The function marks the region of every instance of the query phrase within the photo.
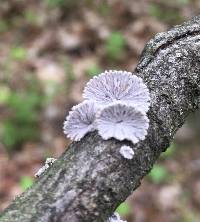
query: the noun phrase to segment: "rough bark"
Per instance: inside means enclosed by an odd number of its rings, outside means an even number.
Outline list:
[[[168,146],[178,128],[183,124],[187,115],[192,111],[198,108],[198,104],[200,95],[200,17],[196,17],[190,21],[167,32],[158,34],[146,46],[140,62],[135,71],[138,75],[142,77],[150,89],[151,95],[151,107],[148,113],[150,121],[150,125],[146,139],[133,146],[135,153],[133,160],[124,159],[119,153],[121,145],[130,143],[126,141],[120,142],[116,140],[112,139],[105,141],[100,138],[96,132],[88,135],[79,142],[72,143],[62,156],[53,165],[33,186],[33,187],[15,199],[13,203],[3,212],[0,218],[0,222],[45,222],[49,221],[56,222],[101,222],[106,220],[112,213],[120,202],[125,200],[140,184],[141,179],[149,172],[157,158]]]

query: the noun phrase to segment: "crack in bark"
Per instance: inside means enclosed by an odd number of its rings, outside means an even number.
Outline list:
[[[181,40],[182,40],[187,37],[192,36],[200,35],[200,31],[189,31],[186,33],[176,37],[172,40],[167,41],[166,43],[162,45],[155,51],[154,55],[156,56],[159,51],[159,50],[166,49],[164,48],[168,47],[176,42],[176,41]]]

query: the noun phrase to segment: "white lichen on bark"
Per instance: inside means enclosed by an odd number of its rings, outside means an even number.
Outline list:
[[[40,168],[35,175],[35,177],[40,177],[53,163],[57,160],[54,158],[47,158],[45,162],[45,165]]]

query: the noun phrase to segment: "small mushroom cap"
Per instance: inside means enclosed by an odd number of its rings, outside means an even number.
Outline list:
[[[120,153],[124,158],[128,159],[132,159],[134,155],[134,150],[129,146],[124,145],[124,146],[121,147],[119,153],[120,151]]]
[[[142,112],[131,106],[125,105],[127,104],[117,103],[113,103],[100,111],[97,116],[96,122],[98,131],[102,138],[106,140],[113,137],[114,138],[121,141],[126,139],[132,141],[132,143],[136,143],[140,140],[144,140],[147,133],[147,130],[149,125],[149,121],[146,115]]]
[[[130,72],[110,70],[111,71],[106,71],[98,76],[96,76],[88,82],[83,92],[83,98],[87,100],[92,100],[100,105],[104,106],[117,101],[122,101],[128,105],[132,105],[136,107],[142,111],[147,112],[149,108],[150,102],[150,97],[148,89],[141,78],[134,75]]]
[[[70,111],[68,116],[67,117],[63,127],[64,132],[71,140],[78,141],[82,138],[89,132],[91,132],[95,130],[95,117],[97,109],[96,108],[95,104],[91,101],[86,101],[77,105],[72,108],[72,111]]]

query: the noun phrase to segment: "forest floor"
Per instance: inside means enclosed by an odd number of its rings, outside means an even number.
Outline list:
[[[200,12],[200,0],[171,0],[167,1],[159,0],[127,0],[93,1],[87,0],[83,1],[45,0],[38,1],[10,0],[0,3],[0,211],[6,208],[14,198],[34,183],[34,175],[43,164],[47,157],[57,158],[66,148],[70,141],[65,138],[62,129],[64,119],[71,107],[82,100],[82,91],[85,84],[90,78],[107,69],[119,69],[133,71],[136,66],[142,51],[147,41],[151,39],[156,33],[165,31],[174,25],[179,24]],[[189,119],[187,124],[178,132],[174,142],[166,153],[162,155],[160,159],[151,172],[144,180],[140,188],[123,203],[117,209],[121,216],[129,222],[200,222],[200,146],[199,135],[200,115],[197,113]]]

